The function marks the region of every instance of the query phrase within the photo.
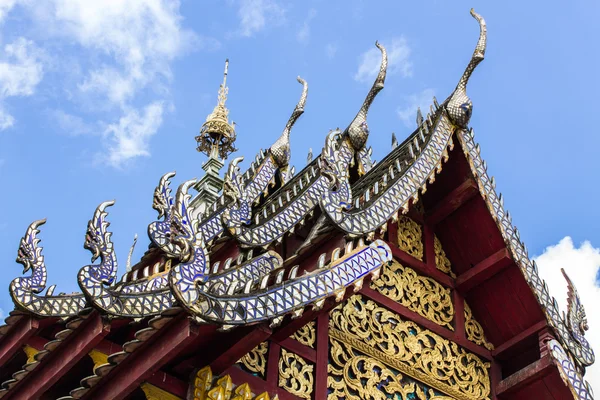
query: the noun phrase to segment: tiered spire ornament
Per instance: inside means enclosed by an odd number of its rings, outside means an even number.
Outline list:
[[[480,28],[480,35],[475,50],[471,59],[456,88],[447,103],[447,111],[453,123],[462,129],[466,129],[472,113],[473,104],[466,92],[466,88],[469,78],[476,67],[484,58],[486,48],[487,32],[486,24],[484,19],[471,8],[470,13],[478,21]]]
[[[64,317],[75,315],[85,307],[85,299],[81,293],[53,296],[55,284],[51,286],[45,295],[39,295],[46,288],[47,274],[46,267],[42,253],[43,249],[39,244],[40,240],[37,236],[41,225],[45,224],[46,220],[42,219],[33,222],[27,229],[25,234],[20,241],[18,255],[16,261],[24,266],[23,274],[31,270],[31,276],[15,278],[10,285],[9,291],[17,308],[41,317]]]
[[[230,154],[236,150],[234,146],[236,135],[234,123],[229,123],[228,115],[229,111],[225,105],[228,94],[228,88],[226,84],[229,62],[228,58],[225,63],[224,78],[219,90],[218,99],[218,103],[211,114],[207,117],[206,121],[202,126],[200,132],[196,139],[198,145],[197,150],[213,158],[217,158],[226,159]]]
[[[290,158],[290,133],[292,128],[296,121],[304,112],[307,96],[308,86],[305,80],[298,76],[297,81],[303,85],[303,88],[301,96],[280,137],[271,147],[271,153],[279,167],[283,168],[288,166]]]

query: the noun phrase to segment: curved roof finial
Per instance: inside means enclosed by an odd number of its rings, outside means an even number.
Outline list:
[[[471,8],[470,13],[478,22],[480,27],[480,34],[478,42],[472,57],[469,63],[447,105],[448,114],[454,123],[461,128],[466,128],[469,122],[472,112],[472,102],[466,93],[466,88],[469,78],[476,67],[484,58],[486,48],[487,32],[486,24],[484,19]]]
[[[290,157],[290,144],[289,139],[291,130],[296,121],[304,112],[304,107],[306,103],[308,87],[307,83],[305,80],[298,76],[297,81],[303,85],[303,88],[301,96],[281,135],[271,147],[271,153],[279,167],[285,167],[288,165]]]
[[[369,108],[379,91],[383,89],[387,70],[387,50],[378,42],[374,43],[380,50],[382,54],[382,59],[379,72],[372,87],[364,101],[358,113],[346,130],[346,133],[349,137],[354,148],[358,150],[363,147],[367,140],[369,132],[366,119]]]

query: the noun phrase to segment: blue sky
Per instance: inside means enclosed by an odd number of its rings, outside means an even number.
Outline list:
[[[318,1],[299,2],[267,0],[219,1],[175,1],[167,0],[104,2],[53,0],[41,5],[31,0],[0,0],[0,175],[4,189],[0,204],[4,211],[0,220],[0,261],[4,266],[0,287],[5,287],[22,270],[14,261],[19,239],[32,219],[49,218],[41,233],[51,283],[58,283],[58,291],[77,291],[76,271],[89,262],[90,255],[82,246],[87,221],[100,201],[117,199],[109,217],[121,272],[135,232],[141,236],[133,259],[140,257],[147,245],[146,226],[157,216],[151,207],[153,189],[162,173],[177,170],[174,187],[182,180],[201,176],[204,156],[196,152],[194,137],[215,104],[225,58],[230,58],[228,109],[237,126],[239,152],[248,161],[278,137],[302,90],[295,78],[298,74],[309,82],[307,109],[292,132],[292,164],[301,170],[310,146],[318,153],[329,129],[350,123],[371,83],[374,40],[382,41],[390,54],[390,69],[385,87],[371,109],[369,121],[375,158],[380,159],[389,151],[391,131],[401,139],[413,131],[415,106],[428,107],[434,94],[442,101],[454,88],[472,53],[478,34],[477,23],[468,15],[471,6],[486,18],[488,29],[487,57],[472,77],[468,92],[474,103],[472,124],[489,169],[532,255],[540,254],[566,237],[572,237],[571,251],[578,252],[586,240],[592,255],[600,254],[597,151],[600,141],[594,119],[597,114],[596,95],[600,90],[600,57],[594,46],[599,33],[600,3],[589,1],[562,3],[431,1],[416,2]],[[13,305],[6,291],[0,297],[0,309],[10,310]],[[599,264],[592,260],[586,271],[594,277]],[[588,296],[600,296],[596,286],[590,283]],[[557,298],[566,297],[566,289],[558,289]]]

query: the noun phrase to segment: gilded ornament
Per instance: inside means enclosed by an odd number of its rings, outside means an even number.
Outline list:
[[[243,366],[244,368],[253,373],[257,373],[260,377],[264,378],[266,370],[266,357],[268,350],[268,342],[262,342],[252,350],[243,356],[237,363]]]
[[[398,229],[397,231],[398,247],[402,250],[421,261],[423,260],[423,249],[422,230],[421,226],[406,216],[401,216],[398,220]]]
[[[315,322],[311,321],[295,332],[291,337],[293,339],[311,348],[315,348],[316,337]]]
[[[391,265],[383,267],[381,277],[371,283],[371,288],[376,290],[390,299],[394,300],[413,311],[443,327],[453,330],[452,322],[454,315],[454,309],[450,289],[445,288],[434,280],[430,278],[418,275],[413,269],[406,267],[395,261]]]
[[[146,382],[143,382],[140,386],[145,395],[147,400],[181,400],[181,398],[174,395],[168,392]]]
[[[465,325],[465,331],[467,339],[476,344],[483,346],[489,350],[493,350],[494,348],[493,344],[489,343],[486,338],[485,333],[483,327],[479,323],[474,317],[470,308],[466,302],[464,303]]]
[[[24,351],[27,357],[27,358],[26,365],[35,361],[35,355],[40,351],[28,345],[24,345],[23,347],[23,351]]]
[[[457,277],[452,270],[451,262],[447,257],[444,251],[441,243],[439,239],[435,235],[434,240],[435,262],[437,269],[449,275],[454,278]]]
[[[346,399],[359,400],[365,399],[384,400],[391,398],[402,400],[452,400],[452,398],[444,395],[427,386],[405,376],[398,371],[379,361],[375,358],[366,356],[357,351],[347,344],[330,337],[330,354],[327,383],[329,390],[328,400]]]
[[[489,399],[490,393],[489,363],[482,361],[479,357],[460,348],[457,344],[421,327],[412,321],[405,321],[397,315],[369,300],[364,299],[359,295],[354,295],[339,309],[331,311],[330,336],[347,344],[359,352],[374,358],[408,376],[421,382],[434,389],[460,400]]]
[[[193,400],[269,400],[272,398],[265,392],[254,396],[248,383],[242,383],[234,388],[230,375],[225,375],[219,378],[213,378],[211,367],[207,366],[198,371],[194,381]],[[274,396],[271,400],[277,400],[278,396]]]
[[[108,362],[108,355],[101,352],[95,349],[92,349],[88,354],[92,360],[94,364],[93,370],[94,370],[101,365],[107,364]]]
[[[306,362],[303,358],[282,348],[279,363],[279,386],[291,393],[301,398],[311,399],[311,393],[313,392],[314,378],[314,367]]]

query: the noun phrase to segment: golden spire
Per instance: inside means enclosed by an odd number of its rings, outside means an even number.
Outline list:
[[[209,114],[200,131],[200,135],[196,136],[197,145],[197,150],[210,156],[208,157],[226,159],[228,155],[235,151],[234,143],[236,138],[235,127],[233,121],[230,125],[228,118],[229,110],[224,106],[227,99],[228,91],[226,84],[229,60],[227,59],[225,63],[223,82],[220,86],[218,96],[218,103],[211,114]]]

